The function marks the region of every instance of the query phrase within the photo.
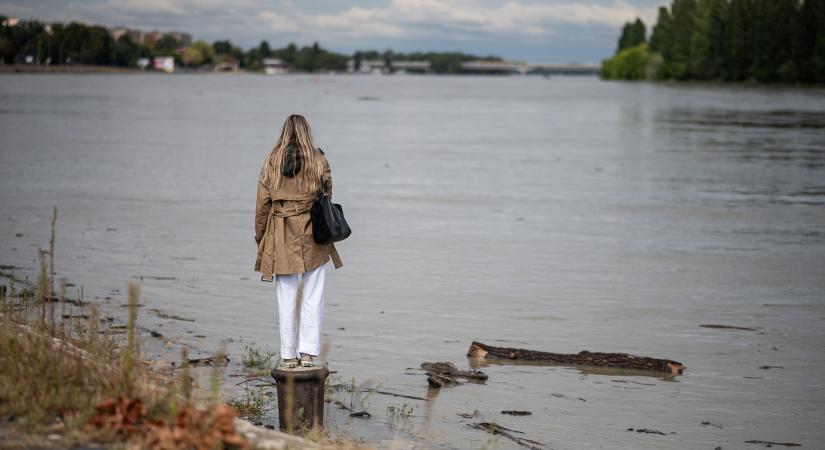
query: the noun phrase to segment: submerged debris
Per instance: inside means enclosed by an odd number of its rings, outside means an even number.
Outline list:
[[[635,431],[638,433],[656,434],[661,435],[666,435],[666,433],[656,430],[644,428],[636,429],[632,428],[628,428],[627,431]]]
[[[187,363],[190,365],[196,366],[213,365],[222,366],[228,365],[230,360],[227,354],[220,357],[213,356],[201,358],[187,359]]]
[[[421,368],[425,370],[427,375],[427,380],[430,386],[438,388],[445,386],[461,384],[456,378],[462,378],[470,380],[478,380],[482,381],[488,379],[487,375],[477,369],[465,370],[460,370],[451,362],[425,362],[421,364]]]
[[[175,320],[182,321],[191,322],[195,322],[195,320],[194,319],[184,318],[176,315],[172,315],[161,312],[159,309],[153,308],[148,311],[155,313],[159,318]]]
[[[532,415],[532,412],[528,411],[510,410],[502,410],[501,413],[502,414],[514,416],[525,416]]]
[[[533,450],[544,450],[544,444],[540,442],[522,437],[516,436],[512,433],[524,434],[523,432],[507,428],[494,423],[484,422],[480,422],[478,423],[468,424],[473,428],[484,430],[494,434],[500,435],[512,440],[520,445]]]

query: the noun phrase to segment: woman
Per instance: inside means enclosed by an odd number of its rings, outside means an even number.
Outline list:
[[[313,367],[313,359],[320,353],[320,335],[323,317],[326,262],[331,258],[338,269],[342,264],[333,244],[319,245],[314,242],[309,211],[314,201],[321,192],[332,195],[331,170],[323,152],[314,146],[308,121],[301,115],[290,115],[283,125],[281,134],[275,147],[264,161],[258,184],[255,218],[255,239],[258,249],[255,271],[262,272],[262,282],[275,280],[279,315],[281,368],[296,368],[299,363],[304,367]],[[296,318],[296,307],[300,298],[300,319]]]

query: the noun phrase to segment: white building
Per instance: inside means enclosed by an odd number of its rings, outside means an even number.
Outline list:
[[[283,74],[289,72],[290,66],[279,58],[265,58],[261,61],[264,68],[264,72],[269,75]]]
[[[159,56],[154,58],[154,64],[153,66],[155,70],[163,71],[170,74],[174,72],[175,66],[174,58],[169,56]]]

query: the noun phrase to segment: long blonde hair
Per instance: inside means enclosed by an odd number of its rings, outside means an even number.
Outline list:
[[[284,122],[280,136],[275,146],[263,164],[261,179],[265,186],[275,189],[280,187],[284,177],[283,168],[286,161],[288,150],[292,158],[300,158],[300,171],[295,175],[298,179],[298,188],[312,192],[318,191],[321,186],[321,180],[324,170],[323,158],[314,145],[310,127],[308,122],[302,115],[292,114]]]

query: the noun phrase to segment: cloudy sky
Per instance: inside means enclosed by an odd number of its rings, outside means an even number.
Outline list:
[[[149,30],[173,30],[189,32],[197,39],[215,40],[227,38],[246,49],[266,38],[274,48],[293,42],[302,45],[317,41],[324,47],[348,53],[357,49],[392,49],[396,51],[437,50],[456,50],[485,55],[494,54],[508,59],[541,63],[596,62],[612,53],[622,24],[639,16],[649,25],[654,19],[659,6],[670,2],[666,0],[370,0],[359,1],[338,0],[0,0],[0,14],[51,21],[80,21],[111,26],[121,25]]]

